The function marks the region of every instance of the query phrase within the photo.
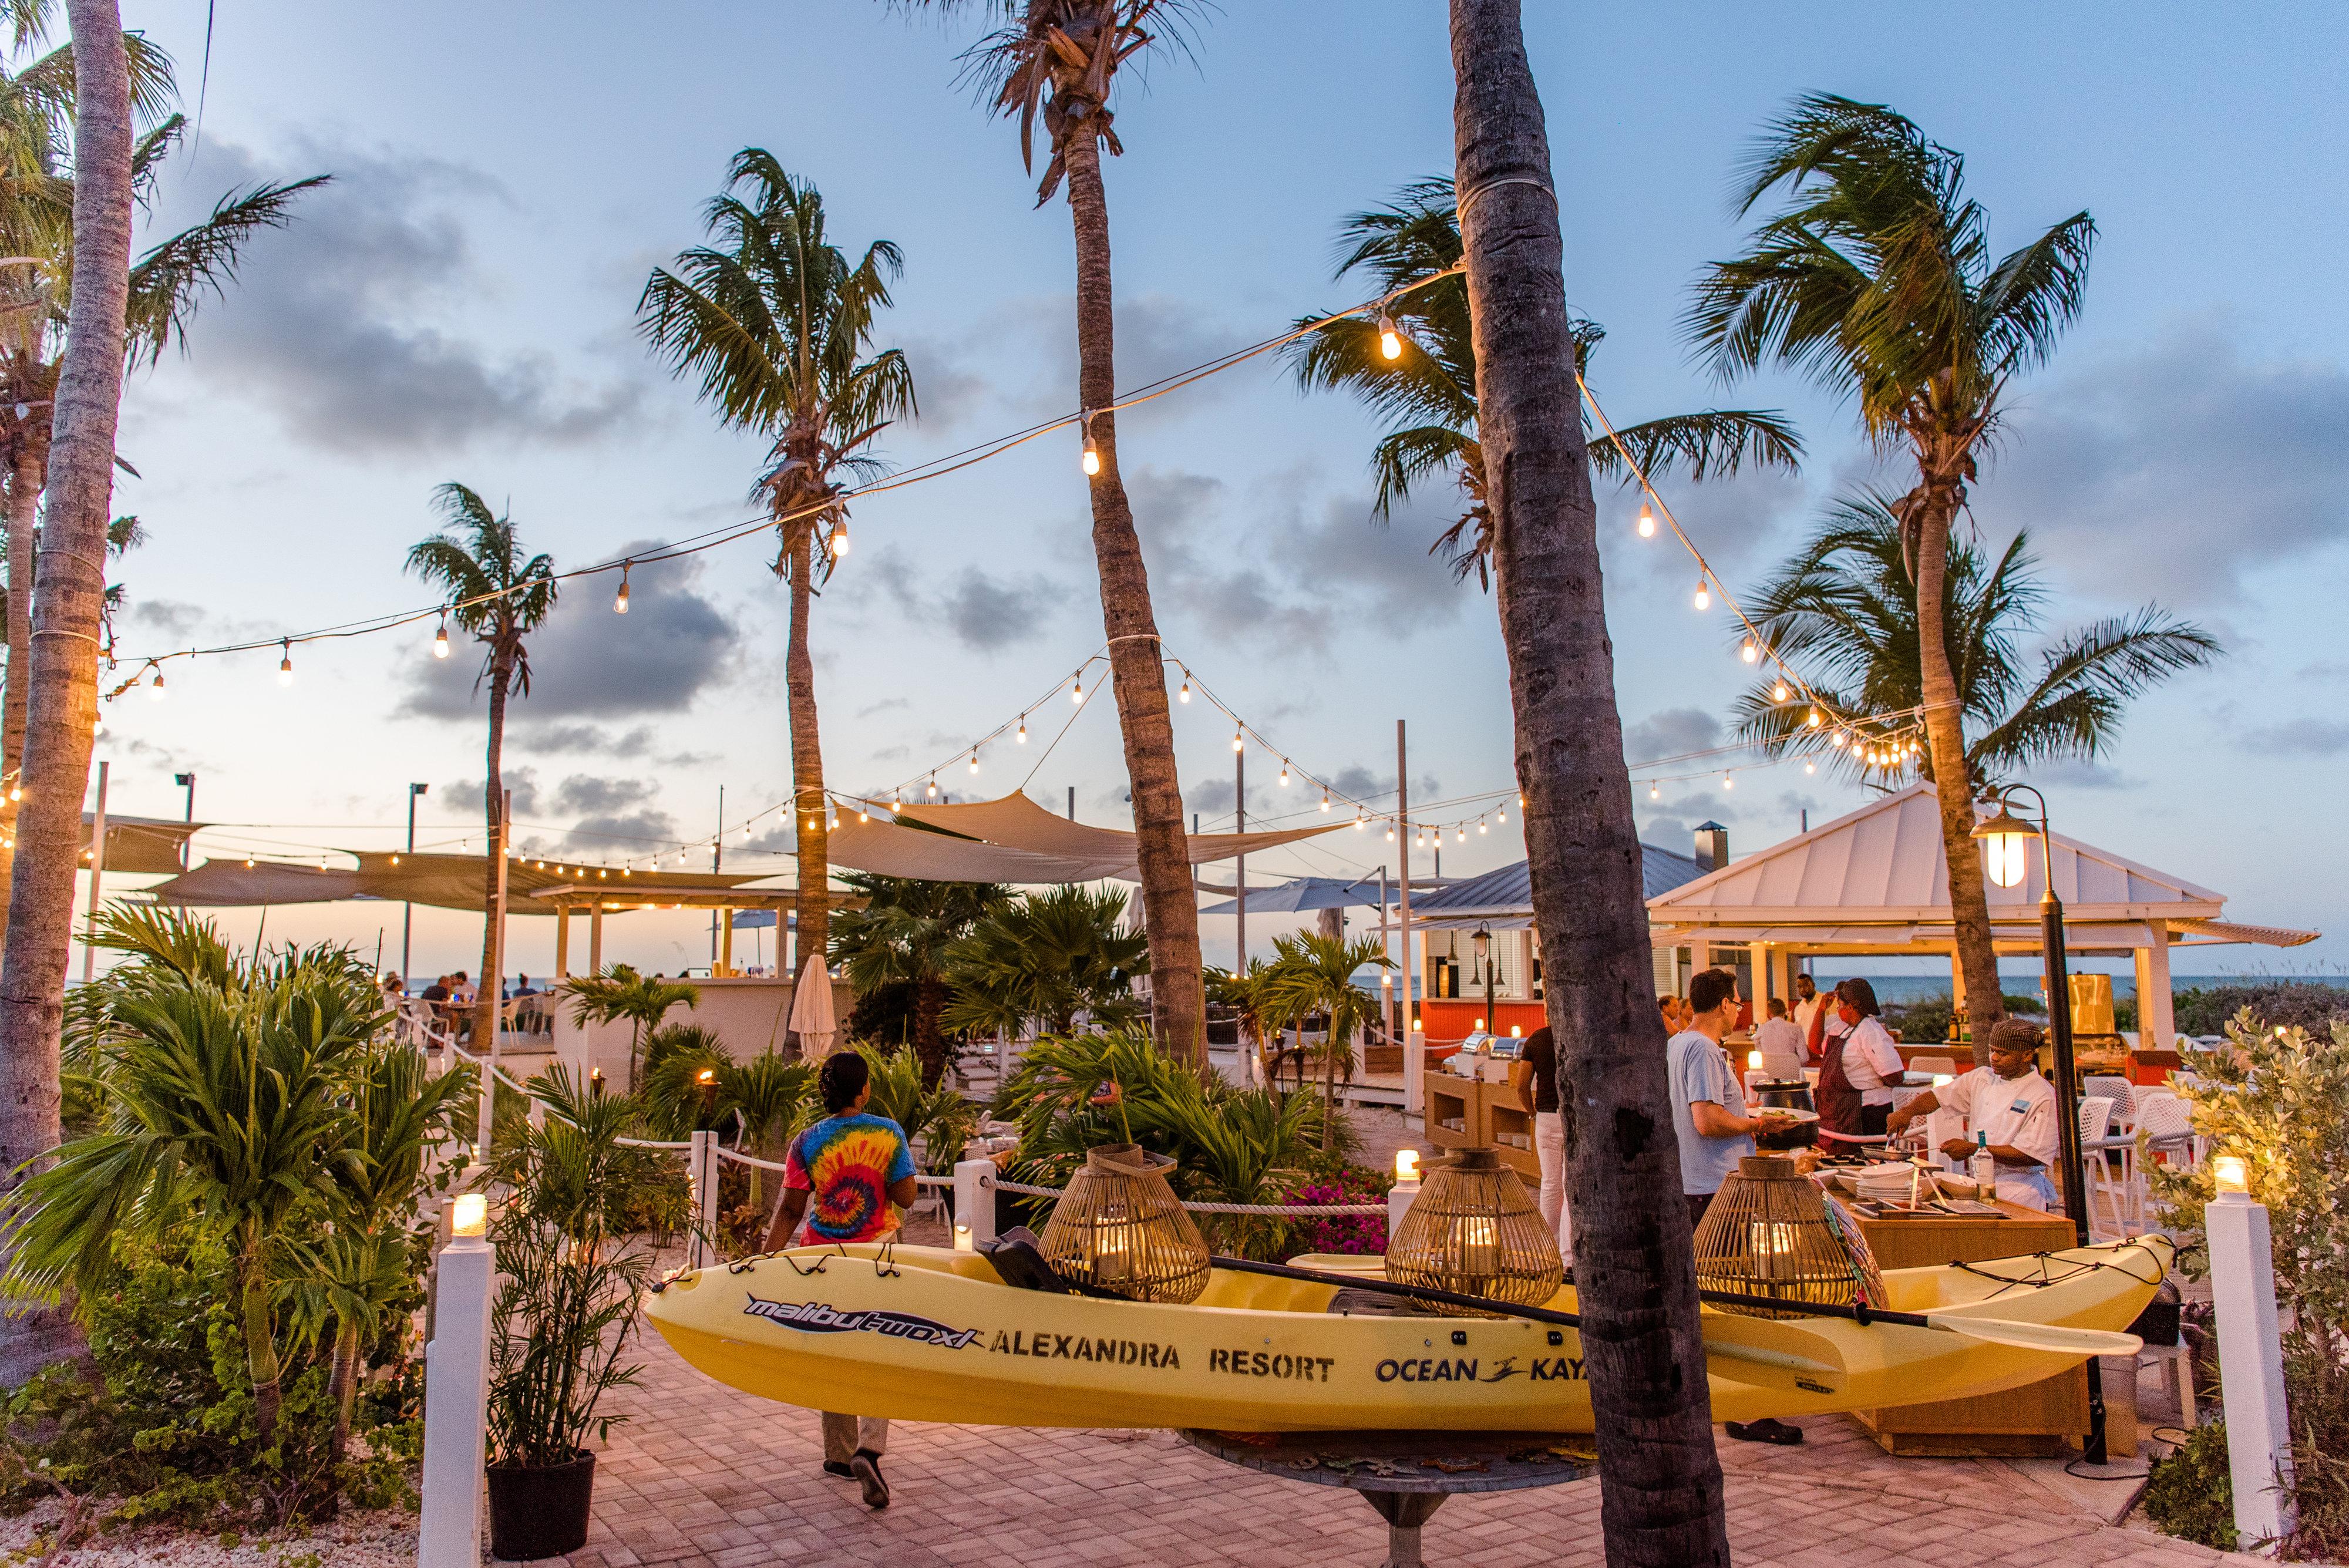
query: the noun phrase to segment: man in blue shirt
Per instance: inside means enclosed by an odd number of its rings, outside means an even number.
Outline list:
[[[1757,1152],[1754,1135],[1775,1125],[1772,1116],[1749,1116],[1741,1082],[1721,1042],[1738,1014],[1737,981],[1733,972],[1713,968],[1692,976],[1687,1002],[1693,1015],[1668,1044],[1668,1073],[1682,1182],[1692,1227],[1700,1221],[1728,1174],[1735,1170],[1741,1158]]]

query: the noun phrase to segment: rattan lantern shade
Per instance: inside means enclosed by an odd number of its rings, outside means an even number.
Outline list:
[[[1041,1251],[1052,1269],[1071,1281],[1133,1300],[1187,1304],[1203,1293],[1211,1272],[1207,1245],[1167,1183],[1174,1161],[1126,1144],[1092,1148],[1056,1204],[1041,1237]]]
[[[1884,1306],[1884,1286],[1878,1266],[1856,1223],[1785,1158],[1756,1154],[1741,1159],[1739,1169],[1726,1179],[1696,1231],[1694,1241],[1699,1288],[1814,1304]],[[1723,1312],[1772,1319],[1802,1315],[1766,1308],[1720,1304]]]
[[[1562,1260],[1554,1235],[1516,1172],[1501,1162],[1495,1149],[1465,1148],[1429,1169],[1422,1189],[1390,1242],[1385,1260],[1386,1276],[1392,1282],[1480,1296],[1517,1305],[1537,1305],[1549,1300],[1563,1284]],[[1464,1307],[1436,1305],[1432,1310],[1450,1315],[1485,1315]]]

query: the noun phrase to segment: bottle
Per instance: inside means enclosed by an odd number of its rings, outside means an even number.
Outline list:
[[[1996,1158],[1988,1149],[1986,1131],[1978,1131],[1977,1146],[1969,1161],[1969,1173],[1976,1184],[1979,1195],[1987,1200],[1995,1191]]]

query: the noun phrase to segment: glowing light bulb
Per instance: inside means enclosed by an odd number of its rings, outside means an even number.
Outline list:
[[[1495,816],[1499,825],[1506,826],[1506,805],[1496,808]]]
[[[630,601],[629,565],[624,564],[622,581],[617,589],[614,605],[615,613],[622,615],[629,614]]]
[[[869,824],[870,820],[869,812],[862,804],[859,808],[858,816],[860,823]]]
[[[102,735],[105,732],[105,726],[102,717],[94,718],[94,735]]]
[[[1816,774],[1816,761],[1806,759],[1804,767],[1805,774],[1808,775]]]
[[[1395,830],[1391,826],[1385,830],[1385,841],[1392,844],[1396,838]]]
[[[1353,824],[1356,831],[1366,831],[1367,822],[1366,816],[1358,809],[1358,813]]]
[[[1243,751],[1245,743],[1243,732],[1237,728],[1231,743],[1232,749],[1236,753]]]
[[[1380,349],[1383,358],[1390,361],[1397,360],[1402,355],[1403,347],[1402,335],[1392,317],[1381,311],[1379,322]]]
[[[1759,651],[1755,643],[1749,638],[1744,641],[1741,650],[1741,659],[1751,665],[1758,660]]]
[[[281,686],[289,686],[293,683],[294,674],[290,658],[290,640],[282,642],[282,655],[278,679]],[[160,678],[159,673],[157,684],[160,688]]]
[[[1723,778],[1723,789],[1726,791],[1734,789],[1734,781],[1733,774],[1724,774]]]
[[[1098,448],[1092,436],[1088,432],[1084,439],[1081,459],[1082,472],[1088,476],[1096,476],[1101,472],[1102,462]]]
[[[1278,782],[1280,786],[1286,787],[1289,784],[1290,779],[1288,764],[1284,757]]]
[[[1456,829],[1456,838],[1458,842],[1464,842],[1466,836],[1464,824],[1458,826]]]
[[[160,667],[154,675],[150,692],[150,700],[159,702],[165,699],[166,693],[164,678]]]
[[[1478,828],[1479,836],[1485,835],[1488,831],[1487,824],[1485,819],[1480,818]]]
[[[835,522],[831,536],[830,548],[835,558],[843,556],[850,552],[851,545],[846,520],[843,517]]]
[[[1660,798],[1660,788],[1656,784],[1651,783],[1650,798],[1653,800]]]
[[[1773,691],[1773,699],[1775,702],[1785,703],[1790,696],[1790,689],[1782,679],[1774,684]]]
[[[1648,500],[1642,499],[1637,522],[1637,531],[1640,537],[1651,538],[1656,534],[1657,523],[1651,504]]]
[[[1083,698],[1083,690],[1081,680],[1081,671],[1072,679],[1071,703],[1081,704]]]
[[[827,832],[836,832],[839,826],[839,820],[835,807],[828,816],[827,821]]]
[[[1331,802],[1326,787],[1322,794],[1319,809],[1326,814],[1331,809]]]
[[[1017,732],[1017,742],[1022,744],[1027,743],[1028,737],[1023,712],[1021,716]]]
[[[449,657],[450,646],[446,618],[444,615],[437,629],[433,648],[433,657],[439,659],[444,659]]]
[[[1830,736],[1830,743],[1834,748],[1842,749],[1846,744],[1846,737],[1839,729]]]
[[[974,774],[978,772],[979,765],[978,750],[974,748],[970,755],[968,765],[968,771]]]
[[[1187,704],[1191,700],[1191,686],[1186,675],[1178,691],[1178,701]]]
[[[936,799],[937,793],[937,788],[934,772],[928,778],[926,788],[926,794],[929,798]]]
[[[1806,722],[1808,727],[1813,728],[1820,727],[1823,722],[1823,717],[1819,710],[1813,708],[1808,712]]]
[[[1708,579],[1702,576],[1693,596],[1693,605],[1696,609],[1702,611],[1709,609],[1712,601]]]
[[[245,868],[253,868],[256,862],[249,856],[244,862]]]

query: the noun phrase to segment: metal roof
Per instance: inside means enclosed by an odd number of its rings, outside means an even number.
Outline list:
[[[1532,905],[1528,861],[1521,861],[1476,877],[1462,879],[1442,891],[1413,899],[1413,925],[1420,925],[1423,914],[1432,919],[1466,915],[1485,911],[1529,913]],[[1695,858],[1642,843],[1643,897],[1651,899],[1706,875]]]

